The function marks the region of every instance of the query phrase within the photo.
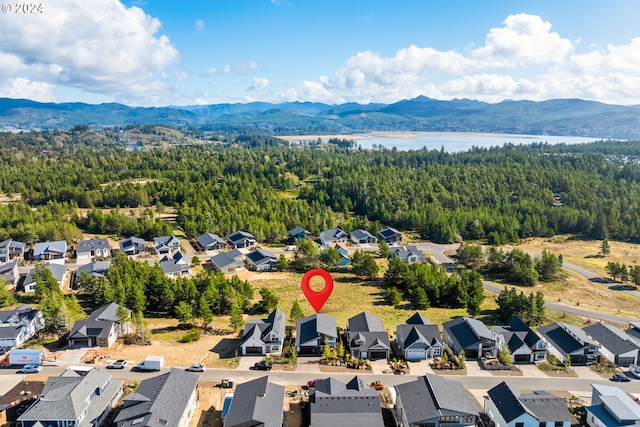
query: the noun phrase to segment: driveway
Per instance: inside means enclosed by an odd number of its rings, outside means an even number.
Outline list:
[[[240,362],[237,368],[235,369],[240,370],[250,370],[254,365],[256,363],[264,359],[264,357],[262,356],[244,356],[240,357]]]
[[[540,378],[547,378],[549,377],[534,364],[524,364],[522,365],[517,365],[518,367],[521,371],[523,375],[523,377]]]
[[[97,348],[92,349],[86,348],[81,348],[79,349],[67,349],[57,358],[56,362],[63,364],[80,364],[83,357],[89,350],[97,350]]]

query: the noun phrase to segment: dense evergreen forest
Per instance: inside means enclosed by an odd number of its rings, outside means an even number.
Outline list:
[[[587,237],[639,241],[640,224],[640,167],[635,160],[640,151],[640,142],[600,142],[595,144],[512,146],[450,154],[440,150],[399,151],[395,150],[360,151],[347,141],[335,140],[330,144],[291,146],[275,137],[239,136],[221,143],[167,145],[146,149],[132,149],[121,142],[118,129],[94,131],[79,127],[69,131],[0,133],[0,192],[17,201],[0,205],[0,238],[10,237],[30,243],[47,239],[78,239],[80,229],[101,234],[136,235],[147,238],[169,233],[172,228],[156,214],[169,206],[177,210],[176,222],[190,238],[209,231],[224,235],[239,229],[253,233],[261,241],[279,242],[287,237],[287,230],[300,225],[316,234],[324,229],[338,226],[348,231],[361,227],[374,233],[387,224],[437,242],[484,239],[495,245],[531,236],[548,236],[560,233],[580,233]],[[87,216],[77,208],[89,208]],[[114,209],[108,214],[96,208]],[[131,212],[132,208],[141,208],[141,214]]]

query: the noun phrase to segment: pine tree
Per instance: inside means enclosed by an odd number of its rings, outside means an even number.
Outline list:
[[[609,255],[610,253],[610,246],[607,238],[604,238],[600,247],[600,253],[604,256]]]
[[[297,322],[297,320],[303,318],[304,316],[304,312],[303,312],[299,303],[296,299],[293,303],[290,313],[290,318],[293,322]]]

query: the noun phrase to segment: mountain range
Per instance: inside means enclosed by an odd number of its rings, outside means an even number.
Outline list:
[[[389,104],[373,103],[369,104],[347,103],[336,105],[306,102],[268,103],[264,102],[160,107],[133,107],[115,103],[92,104],[80,103],[43,103],[22,99],[0,98],[0,130],[63,129],[79,124],[86,124],[93,128],[116,126],[155,124],[177,127],[194,127],[203,130],[264,132],[277,135],[298,134],[340,133],[344,134],[372,131],[410,131],[471,132],[594,137],[606,139],[640,139],[640,105],[630,106],[613,105],[578,99],[560,99],[537,102],[531,101],[505,101],[493,104],[466,99],[444,101],[421,96]]]

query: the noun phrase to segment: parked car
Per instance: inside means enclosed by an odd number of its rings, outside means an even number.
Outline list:
[[[127,363],[125,360],[120,359],[113,362],[109,365],[106,367],[109,369],[123,369],[126,367]]]
[[[614,375],[610,378],[611,381],[622,382],[630,382],[631,380],[630,378],[623,374],[619,373]]]
[[[24,365],[20,371],[22,373],[38,373],[42,371],[42,366],[38,364],[32,364],[28,365]]]
[[[257,370],[263,370],[268,371],[272,369],[273,365],[272,363],[269,363],[265,361],[261,361],[254,364],[254,369]]]
[[[204,372],[206,371],[206,367],[200,364],[194,364],[187,368],[187,371],[194,372]]]
[[[308,387],[315,387],[315,383],[316,383],[323,380],[320,378],[316,378],[318,379],[311,380],[307,382]]]
[[[384,389],[384,384],[380,381],[375,381],[370,384],[370,387],[375,389],[379,391]]]

